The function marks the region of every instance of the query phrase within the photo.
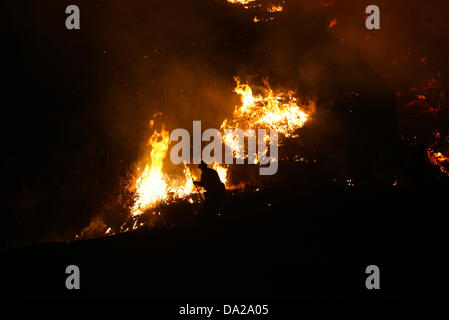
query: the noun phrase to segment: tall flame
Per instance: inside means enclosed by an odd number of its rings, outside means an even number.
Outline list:
[[[150,139],[148,143],[151,147],[150,160],[146,165],[144,170],[136,182],[136,192],[138,197],[131,212],[135,215],[140,213],[151,205],[163,199],[167,196],[167,191],[168,187],[162,170],[163,166],[163,161],[167,153],[169,142],[169,132],[163,129],[161,132],[155,131]]]
[[[227,178],[228,169],[220,164],[214,163],[212,167],[216,170],[222,183],[226,185],[228,181]]]
[[[145,168],[136,181],[135,188],[137,198],[134,205],[131,209],[131,213],[135,216],[141,214],[147,209],[151,208],[161,201],[167,200],[170,196],[174,198],[183,198],[197,191],[192,181],[197,178],[185,164],[183,172],[184,177],[176,179],[170,177],[164,173],[164,161],[167,155],[170,141],[169,136],[169,132],[164,129],[160,131],[155,131],[147,144],[151,147],[150,157],[145,166]],[[227,168],[219,164],[214,163],[213,167],[218,173],[221,181],[226,185],[227,181]]]

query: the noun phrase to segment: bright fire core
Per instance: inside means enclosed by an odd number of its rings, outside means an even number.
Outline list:
[[[263,94],[254,95],[251,87],[236,78],[237,85],[234,91],[241,97],[241,104],[235,107],[232,120],[223,120],[222,128],[238,128],[244,130],[261,128],[276,129],[280,136],[289,137],[294,136],[296,130],[304,126],[309,116],[297,102],[291,91],[274,93],[266,81]],[[139,172],[135,183],[136,201],[131,210],[132,215],[138,215],[160,203],[171,198],[184,198],[197,191],[193,183],[193,179],[198,179],[187,166],[184,166],[183,176],[176,178],[170,178],[164,170],[164,163],[169,152],[169,131],[163,130],[154,132],[148,143],[150,151],[146,157],[144,170]],[[228,187],[227,175],[228,168],[218,164],[212,166],[218,173],[222,182]]]

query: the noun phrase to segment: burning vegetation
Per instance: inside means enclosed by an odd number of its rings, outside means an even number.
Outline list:
[[[267,80],[264,80],[264,87],[261,94],[255,95],[249,84],[243,83],[239,78],[235,78],[236,84],[235,92],[241,97],[241,104],[235,107],[232,120],[223,120],[221,128],[239,129],[244,130],[261,128],[276,129],[280,135],[286,137],[295,136],[298,129],[304,126],[309,116],[298,103],[292,91],[274,93]],[[163,128],[161,132],[155,131],[148,143],[150,153],[142,173],[138,168],[138,176],[135,186],[137,200],[130,212],[134,215],[138,215],[162,201],[175,198],[185,198],[193,193],[198,193],[192,181],[199,177],[185,164],[181,178],[170,178],[164,170],[164,163],[167,157],[170,140],[168,131]],[[218,173],[223,183],[229,187],[227,176],[228,168],[222,165],[214,163],[213,167]],[[236,147],[230,136],[223,134],[223,141],[235,151]],[[311,111],[312,103],[306,107]]]
[[[223,120],[221,128],[238,128],[244,130],[255,128],[272,128],[277,130],[282,136],[289,137],[295,134],[298,129],[304,126],[310,116],[304,110],[311,110],[315,107],[312,103],[306,106],[299,105],[293,91],[277,92],[273,92],[267,80],[263,80],[265,86],[260,94],[253,94],[253,89],[247,83],[242,83],[239,78],[235,78],[237,85],[234,92],[241,96],[241,105],[235,107],[232,120]]]
[[[407,90],[396,92],[398,102],[399,126],[401,138],[409,145],[421,145],[425,147],[427,156],[430,162],[438,167],[442,173],[449,175],[449,163],[448,159],[449,151],[449,132],[445,131],[449,114],[449,107],[446,96],[446,87],[442,84],[440,73],[418,85]],[[415,125],[417,121],[421,122],[419,126]]]
[[[441,152],[434,152],[430,147],[428,150],[428,157],[432,163],[438,166],[442,172],[449,176],[449,168],[448,170],[449,164],[449,157],[444,156]]]
[[[139,216],[147,212],[160,217],[160,212],[156,209],[162,204],[177,200],[186,201],[190,203],[197,202],[201,197],[200,192],[192,182],[199,179],[198,169],[184,164],[181,173],[169,174],[167,170],[170,136],[169,132],[163,126],[161,130],[155,130],[147,142],[148,152],[143,158],[144,168],[137,168],[134,185],[129,186],[134,194],[134,204],[129,208],[130,218],[121,225],[119,230],[114,230],[98,219],[94,220],[78,238],[89,234],[89,231],[96,232],[100,229],[107,235],[134,230],[146,224],[145,220],[141,221]],[[255,88],[235,77],[236,85],[234,92],[240,96],[241,103],[235,107],[232,119],[225,119],[221,124],[221,129],[240,129],[244,131],[250,129],[276,129],[281,138],[297,138],[299,129],[306,124],[315,107],[314,103],[310,102],[306,105],[301,105],[297,100],[293,91],[274,91],[270,86],[267,79],[263,80],[263,86]],[[228,176],[229,166],[214,163],[212,167],[216,170],[221,180],[228,188],[232,187]],[[236,158],[237,146],[230,136],[223,134],[222,139],[234,152]],[[254,91],[260,92],[255,95]],[[153,119],[150,124],[154,124]],[[270,139],[267,134],[266,139]]]
[[[273,21],[275,18],[275,14],[282,12],[284,9],[283,4],[284,6],[284,1],[270,2],[269,3],[256,0],[227,0],[229,4],[241,5],[244,9],[257,11],[257,15],[253,19],[253,23]]]

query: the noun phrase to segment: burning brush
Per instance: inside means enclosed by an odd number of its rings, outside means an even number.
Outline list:
[[[136,229],[145,226],[149,226],[156,221],[163,224],[164,219],[161,213],[166,205],[172,206],[176,204],[185,205],[197,203],[201,196],[201,191],[195,187],[193,180],[198,180],[199,173],[185,164],[182,173],[174,176],[168,175],[164,165],[169,151],[170,137],[169,131],[162,127],[161,131],[155,130],[148,141],[149,152],[145,157],[145,167],[137,169],[137,175],[131,188],[136,197],[134,203],[130,208],[130,218],[121,225],[120,230],[114,230],[110,227],[98,222],[88,228],[96,230],[100,227],[104,234],[111,235]],[[277,129],[280,138],[286,138],[297,137],[297,130],[306,124],[316,106],[312,101],[307,105],[300,104],[292,91],[276,91],[271,88],[267,80],[265,80],[262,89],[258,88],[258,94],[254,94],[254,89],[247,83],[242,82],[239,78],[235,78],[236,84],[234,92],[240,96],[242,102],[234,108],[233,117],[222,122],[221,128],[237,128],[243,130],[255,128]],[[228,189],[232,188],[229,178],[229,167],[215,163],[211,166],[216,170],[221,180]],[[223,135],[223,142],[235,150],[234,141]]]

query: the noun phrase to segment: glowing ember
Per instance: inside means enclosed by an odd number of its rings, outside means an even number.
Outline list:
[[[334,18],[336,19],[331,20],[328,26],[329,29],[333,28],[337,25],[338,21],[338,19]]]
[[[273,5],[273,6],[267,9],[267,12],[273,13],[276,12],[281,12],[283,11],[283,7],[280,5]]]
[[[230,3],[237,4],[245,5],[256,1],[257,0],[226,0]]]
[[[145,168],[136,181],[135,187],[137,198],[134,205],[131,209],[131,213],[135,216],[141,214],[146,210],[153,207],[159,202],[173,198],[184,198],[197,191],[192,181],[199,179],[190,170],[186,165],[183,172],[184,177],[177,179],[170,178],[163,170],[164,165],[164,161],[168,153],[169,141],[169,132],[163,129],[161,132],[155,131],[150,139],[148,143],[151,147],[150,158],[147,162]],[[222,182],[227,186],[227,168],[218,164],[213,164],[213,168],[217,171]]]
[[[446,164],[446,167],[449,163],[449,157],[448,157],[444,155],[440,152],[435,152],[431,149],[430,148],[427,150],[427,154],[429,159],[433,164],[438,166],[442,172],[446,174],[447,175],[449,175],[449,170],[443,165]]]
[[[260,18],[256,16],[255,18],[254,16],[253,22],[257,23],[258,22],[264,22],[273,21],[274,19],[274,17]]]
[[[255,16],[253,20],[253,22],[257,23],[258,22],[264,22],[273,21],[274,17],[269,15],[278,13],[283,11],[284,9],[282,5],[280,4],[266,4],[258,2],[256,4],[256,0],[228,0],[228,3],[242,5],[244,9],[256,9],[261,10],[264,12],[262,17],[260,16]]]
[[[412,88],[407,91],[396,92],[398,97],[407,101],[407,103],[403,103],[400,111],[406,111],[412,114],[413,118],[423,114],[436,114],[443,109],[446,97],[446,90],[440,82],[438,77],[434,77],[415,88]]]

